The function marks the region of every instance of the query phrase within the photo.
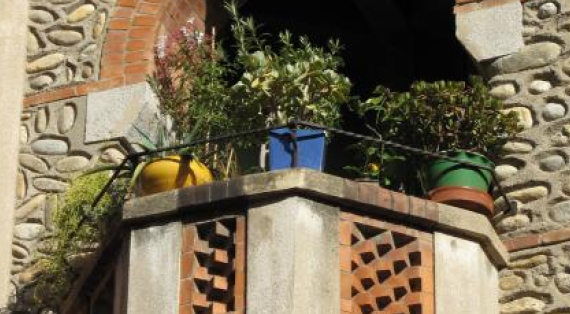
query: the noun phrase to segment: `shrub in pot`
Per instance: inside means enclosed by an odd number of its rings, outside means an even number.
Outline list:
[[[191,150],[187,148],[177,150],[157,153],[146,156],[135,165],[131,165],[132,170],[131,177],[131,186],[135,194],[139,196],[144,196],[180,188],[212,182],[214,179],[212,172],[197,158]],[[163,120],[159,120],[157,131],[154,142],[146,133],[135,127],[144,140],[137,144],[146,151],[155,151],[167,147],[173,146],[176,142]],[[199,122],[194,128],[193,132],[187,137],[190,141],[201,126]]]
[[[231,132],[231,122],[227,108],[230,103],[230,87],[226,80],[230,66],[225,62],[223,51],[216,45],[215,36],[207,35],[197,29],[194,23],[191,19],[185,26],[168,35],[162,45],[157,47],[155,54],[155,72],[147,79],[158,99],[158,108],[163,119],[172,123],[163,123],[159,128],[158,136],[162,139],[162,143],[152,143],[151,137],[147,136],[143,146],[153,149],[190,142],[194,139],[201,139]],[[211,158],[211,167],[224,170],[219,172],[224,176],[230,176],[228,166],[232,162],[228,160],[229,148],[211,144],[177,152],[173,155],[162,154],[159,159],[155,157],[139,164],[140,170],[137,174],[139,190],[143,196],[169,189],[209,182],[213,180],[211,172],[198,160],[198,156]]]
[[[239,129],[253,129],[268,126],[284,125],[292,119],[330,126],[337,126],[340,118],[340,106],[348,101],[351,84],[348,78],[338,72],[343,63],[339,55],[339,43],[331,40],[327,48],[318,47],[310,43],[307,37],[302,37],[295,41],[287,30],[277,35],[276,44],[270,46],[267,34],[260,34],[253,20],[239,15],[235,4],[227,4],[227,8],[233,20],[232,31],[236,43],[237,51],[236,64],[241,75],[232,88],[235,108],[233,113]],[[312,167],[321,170],[324,164],[324,147],[325,139],[324,132],[319,130],[299,130],[297,134],[298,138],[299,162],[298,166]],[[286,137],[292,130],[284,129],[272,132],[270,142],[270,170],[291,167],[291,158],[292,143]]]
[[[504,103],[490,95],[482,79],[473,76],[469,83],[449,81],[427,82],[414,82],[408,92],[394,92],[384,87],[378,87],[373,96],[356,109],[371,132],[381,138],[427,151],[444,154],[457,160],[490,168],[494,167],[490,160],[498,156],[500,148],[520,130],[516,113],[504,113]],[[418,194],[427,191],[430,199],[470,209],[491,215],[493,210],[493,201],[489,194],[491,187],[491,171],[471,166],[465,166],[453,161],[427,158],[390,148],[378,154],[378,160],[383,160],[383,154],[401,156],[381,166],[399,169],[393,177],[407,193]]]

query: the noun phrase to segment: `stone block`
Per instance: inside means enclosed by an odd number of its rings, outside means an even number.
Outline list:
[[[249,209],[248,214],[247,259],[248,263],[247,298],[247,312],[251,314],[266,313],[284,314],[288,313],[327,314],[340,312],[339,251],[339,209],[298,197],[292,197],[272,204]]]
[[[133,126],[135,126],[152,137],[156,131],[158,109],[157,108],[157,100],[148,83],[140,83],[123,87],[98,92],[90,93],[87,98],[87,110],[85,136],[85,142],[88,143],[108,140],[119,137],[125,137],[134,142],[139,142],[142,137],[140,134]]]
[[[456,18],[457,31],[456,36],[465,47],[468,52],[478,61],[487,60],[516,52],[524,46],[522,35],[522,4],[518,1],[514,1],[509,3],[473,11],[457,13]]]
[[[182,228],[180,222],[174,222],[168,224],[143,228],[131,232],[129,260],[127,314],[153,314],[157,313],[166,314],[178,314],[179,292],[181,241]]]

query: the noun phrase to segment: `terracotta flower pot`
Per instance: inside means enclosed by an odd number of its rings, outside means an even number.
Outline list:
[[[137,183],[137,195],[143,196],[189,186],[198,185],[208,183],[213,181],[213,175],[206,166],[196,159],[189,157],[176,155],[154,160],[145,165],[140,174]]]
[[[492,197],[487,193],[474,188],[469,187],[447,186],[432,189],[428,194],[428,198],[433,201],[462,208],[486,215],[490,218],[494,215],[494,202]]]

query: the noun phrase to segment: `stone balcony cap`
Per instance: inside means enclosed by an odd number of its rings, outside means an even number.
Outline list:
[[[249,204],[293,196],[300,196],[339,206],[348,211],[358,211],[377,218],[434,232],[440,232],[478,242],[498,269],[505,267],[509,260],[507,251],[487,217],[467,210],[397,193],[371,184],[365,184],[304,168],[298,168],[243,176],[225,181],[217,181],[209,184],[185,188],[133,199],[125,204],[122,218],[124,223],[131,224],[154,222],[162,220],[171,220],[180,217],[200,213],[209,208],[235,208],[235,206],[219,206],[220,203]]]

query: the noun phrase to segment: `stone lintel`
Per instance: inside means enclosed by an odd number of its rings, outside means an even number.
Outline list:
[[[219,205],[224,202],[234,204],[241,202],[251,208],[258,204],[269,201],[275,202],[288,197],[298,196],[340,207],[348,211],[356,209],[377,218],[409,225],[431,231],[439,231],[457,237],[478,242],[496,267],[501,268],[506,266],[509,260],[507,251],[489,221],[485,216],[456,207],[440,204],[390,191],[380,187],[360,183],[307,169],[292,169],[244,176],[227,181],[218,181],[210,184],[186,188],[134,199],[126,203],[123,210],[123,221],[132,224],[167,219],[172,219],[176,216],[186,216],[198,213],[203,213],[204,209],[215,209],[223,212],[224,206]],[[228,210],[236,206],[227,206]]]
[[[142,138],[140,132],[134,126],[151,137],[155,136],[154,131],[158,121],[158,110],[156,106],[157,100],[149,85],[145,82],[91,93],[87,97],[87,109],[85,123],[85,143],[90,143],[110,140],[122,137],[126,137],[132,142],[141,142]]]
[[[522,21],[523,15],[521,2],[517,0],[513,1],[486,1],[459,6],[455,8],[457,29],[456,35],[459,40],[475,60],[479,62],[495,58],[514,53],[524,46],[522,35]]]

